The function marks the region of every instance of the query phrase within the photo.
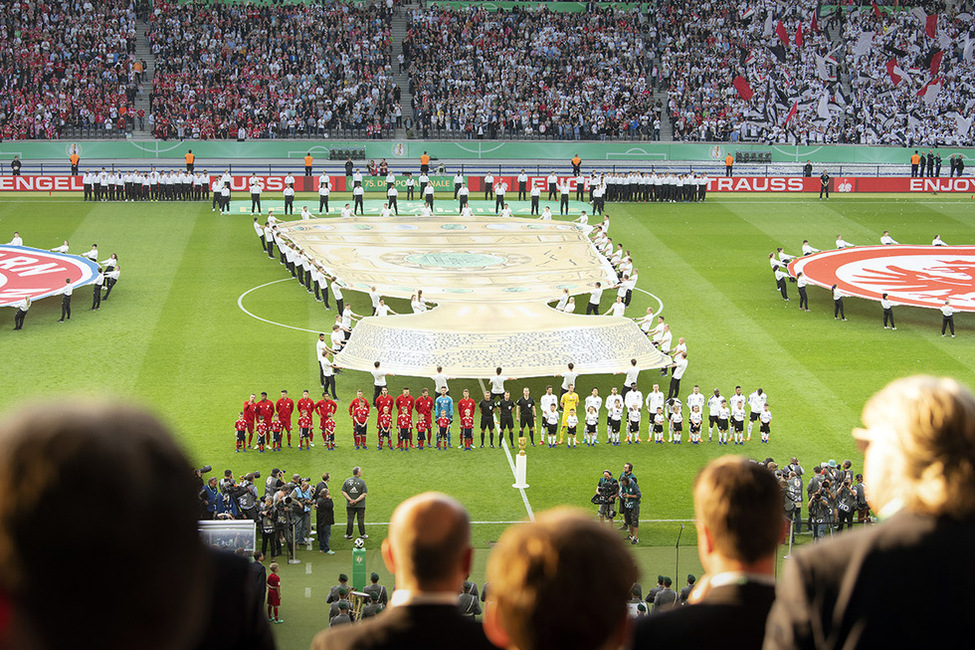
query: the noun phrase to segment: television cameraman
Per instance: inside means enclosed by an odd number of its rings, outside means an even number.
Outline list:
[[[611,526],[615,515],[615,501],[616,497],[619,493],[619,483],[613,476],[609,470],[604,470],[602,477],[598,481],[596,494],[593,498],[592,502],[598,505],[598,513],[601,524],[608,519]]]

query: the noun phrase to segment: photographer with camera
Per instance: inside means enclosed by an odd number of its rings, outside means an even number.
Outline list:
[[[308,537],[310,533],[310,522],[312,506],[314,502],[314,495],[310,483],[310,478],[301,478],[299,484],[289,495],[301,505],[302,511],[302,515],[296,525],[295,537],[297,544],[306,544],[309,542]]]
[[[234,479],[232,470],[228,469],[224,471],[224,476],[219,482],[219,489],[221,497],[218,503],[216,519],[237,519],[239,512],[237,500],[242,491]]]
[[[611,526],[616,513],[615,510],[615,501],[616,497],[619,493],[619,483],[613,476],[609,470],[605,470],[597,485],[597,492],[592,499],[592,503],[598,505],[598,513],[601,524],[608,520]]]
[[[853,517],[857,507],[857,495],[852,486],[852,482],[850,478],[844,478],[840,487],[837,492],[837,501],[836,505],[837,509],[838,531],[842,531],[845,523],[849,528],[853,528]]]
[[[237,499],[239,510],[243,517],[258,522],[260,521],[260,513],[258,505],[259,499],[258,491],[253,481],[261,476],[260,472],[255,471],[247,474],[239,485],[239,492]]]
[[[289,563],[295,560],[295,531],[296,527],[303,517],[303,506],[289,494],[284,488],[278,492],[276,508],[276,528],[284,537],[289,556]]]
[[[265,500],[268,496],[274,496],[285,484],[281,477],[283,474],[283,470],[275,468],[274,467],[266,481],[264,494],[263,496]]]
[[[269,544],[271,548],[271,556],[272,560],[277,558],[281,553],[281,533],[278,529],[277,524],[277,517],[273,494],[269,495],[264,499],[260,513],[261,517],[262,539],[262,545],[261,549],[263,553],[267,553]]]
[[[200,519],[205,520],[211,520],[215,519],[219,498],[218,482],[216,477],[210,477],[206,485],[202,486],[198,493],[201,508]]]
[[[833,515],[831,505],[834,497],[830,489],[830,480],[824,479],[821,483],[818,489],[811,494],[808,504],[808,508],[809,518],[812,525],[814,541],[822,539],[829,528],[829,524],[833,521]]]
[[[792,523],[792,528],[791,533],[793,544],[795,541],[795,533],[799,531],[802,523],[803,487],[802,481],[799,473],[794,469],[789,469],[794,466],[790,464],[782,473],[784,478],[785,484],[784,489],[786,502],[791,503],[792,509],[787,513]]]

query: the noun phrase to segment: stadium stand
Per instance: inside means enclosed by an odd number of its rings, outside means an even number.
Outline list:
[[[637,10],[597,6],[584,13],[554,13],[546,8],[490,12],[476,6],[461,10],[432,6],[411,12],[404,48],[408,62],[416,121],[422,137],[439,136],[477,138],[521,138],[592,139],[645,136],[652,127],[654,107],[648,82],[649,63],[642,35],[646,17]]]
[[[668,139],[680,141],[750,141],[793,144],[844,143],[921,146],[973,144],[975,26],[969,1],[909,0],[896,3],[846,3],[709,0],[691,4],[675,0],[637,7],[590,1],[583,11],[560,11],[526,2],[511,9],[409,4],[401,11],[401,2],[177,2],[173,0],[15,0],[0,17],[0,137],[6,139],[119,138],[134,132],[146,69],[153,70],[148,134],[161,139],[344,138],[395,138],[397,125],[407,127],[398,137],[490,139]],[[393,70],[393,55],[403,49],[405,74]],[[396,79],[410,86],[401,106]]]
[[[156,62],[151,102],[157,138],[218,138],[335,137],[378,138],[388,135],[394,101],[390,62],[390,15],[385,6],[342,3],[270,5],[231,4],[182,4],[156,2],[148,36]]]
[[[18,1],[5,4],[0,17],[0,135],[4,140],[35,139],[54,139],[69,135],[97,138],[118,137],[131,127],[134,117],[131,112],[136,95],[141,92],[141,63],[134,58],[137,33],[135,2],[128,0],[104,0],[95,3],[49,0],[42,2]]]
[[[933,144],[971,146],[972,109],[975,105],[975,85],[972,80],[975,69],[975,33],[972,26],[972,14],[959,11],[956,7],[942,7],[929,33],[927,10],[919,7],[893,14],[865,12],[850,15],[845,30],[845,38],[853,100],[848,116],[848,141],[865,144],[924,145]]]

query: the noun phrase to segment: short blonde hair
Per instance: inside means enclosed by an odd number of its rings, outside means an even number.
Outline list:
[[[919,375],[894,380],[871,398],[863,408],[862,419],[868,430],[856,432],[856,436],[873,444],[883,444],[887,462],[873,464],[882,468],[883,476],[866,476],[868,485],[882,484],[888,489],[882,500],[899,499],[908,510],[921,514],[966,517],[975,513],[975,398],[969,389],[954,379]]]
[[[488,598],[496,607],[499,623],[518,650],[533,650],[548,648],[593,650],[604,646],[625,621],[627,613],[626,602],[631,588],[638,576],[638,570],[632,557],[620,538],[610,529],[594,520],[585,511],[564,507],[542,513],[535,522],[512,526],[502,534],[488,561],[487,580],[491,586]],[[584,613],[579,608],[586,602]]]

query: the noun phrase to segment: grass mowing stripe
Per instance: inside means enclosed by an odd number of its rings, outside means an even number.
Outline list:
[[[510,452],[506,444],[496,417],[494,419],[499,435],[499,443],[504,451],[509,466],[512,473],[513,479],[517,481],[517,472]],[[529,521],[534,521],[534,514],[524,488],[514,488],[519,491],[528,515]],[[483,379],[478,378],[478,383],[483,393],[486,389]]]

